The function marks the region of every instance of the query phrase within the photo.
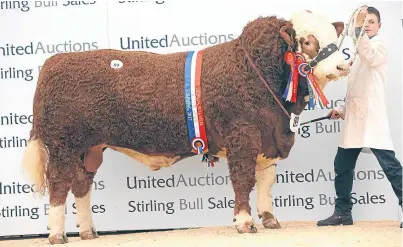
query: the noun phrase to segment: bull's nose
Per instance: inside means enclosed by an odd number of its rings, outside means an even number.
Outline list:
[[[336,67],[340,74],[340,76],[345,76],[350,72],[348,64],[347,65],[343,64],[341,65],[336,66]]]
[[[344,71],[349,69],[349,68],[348,64],[340,64],[342,65],[337,65],[336,68],[341,71]]]
[[[339,65],[337,67],[338,70],[345,70],[345,66]]]

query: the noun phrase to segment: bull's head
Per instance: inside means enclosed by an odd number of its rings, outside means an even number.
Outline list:
[[[297,51],[301,53],[314,69],[313,72],[315,78],[321,88],[323,89],[327,82],[338,79],[348,74],[348,63],[344,58],[343,54],[338,50],[337,43],[338,38],[344,29],[344,22],[335,22],[331,23],[325,16],[309,11],[301,11],[299,12],[293,13],[291,21],[292,27],[295,31],[298,46]]]

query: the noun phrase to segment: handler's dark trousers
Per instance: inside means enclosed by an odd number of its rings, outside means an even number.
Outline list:
[[[337,196],[335,206],[335,211],[340,215],[350,214],[352,209],[353,204],[351,198],[354,171],[356,166],[356,162],[361,151],[361,148],[345,149],[339,147],[334,162],[334,167],[336,175],[335,180],[335,188]],[[387,178],[390,182],[393,190],[397,197],[400,207],[402,204],[402,167],[399,161],[396,159],[394,151],[388,150],[383,150],[371,148],[372,152],[376,157]]]
[[[351,194],[353,185],[353,178],[357,160],[362,148],[357,148],[345,149],[338,147],[337,153],[334,162],[334,169],[336,174],[335,181],[335,189],[337,198],[335,202],[335,214],[324,220],[318,222],[318,225],[329,225],[348,224],[352,224],[351,212],[353,205],[351,198]],[[390,182],[393,190],[397,197],[399,205],[402,206],[402,167],[399,161],[396,159],[394,151],[388,150],[383,150],[371,148],[372,152],[376,157],[387,178]]]

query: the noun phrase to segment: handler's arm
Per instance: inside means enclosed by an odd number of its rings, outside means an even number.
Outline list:
[[[361,60],[369,65],[369,66],[374,67],[382,64],[387,62],[387,52],[386,45],[380,40],[375,40],[371,42],[367,34],[364,31],[364,33],[361,37],[360,41],[357,48],[358,54]],[[356,32],[358,32],[359,29],[357,28]]]

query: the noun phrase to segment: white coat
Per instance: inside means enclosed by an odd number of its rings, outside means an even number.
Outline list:
[[[387,49],[385,44],[378,35],[370,39],[365,32],[357,48],[358,55],[350,69],[345,104],[335,108],[344,119],[344,127],[342,131],[339,146],[343,148],[371,148],[393,150],[393,143],[391,138],[390,129],[388,118],[387,105]]]

